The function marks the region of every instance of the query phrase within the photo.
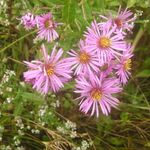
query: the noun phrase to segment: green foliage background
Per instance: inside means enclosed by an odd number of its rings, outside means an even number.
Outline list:
[[[149,42],[150,36],[150,0],[33,0],[4,0],[4,4],[0,6],[0,79],[2,79],[7,69],[15,71],[16,75],[12,75],[8,82],[0,85],[0,89],[4,92],[0,96],[0,134],[2,138],[0,141],[0,148],[10,145],[12,149],[16,150],[18,146],[14,142],[15,135],[21,141],[20,146],[23,145],[27,150],[58,149],[60,147],[63,149],[71,149],[71,147],[81,147],[83,139],[88,141],[86,142],[94,141],[93,142],[88,149],[93,150],[120,149],[127,150],[131,149],[136,150],[141,150],[150,149],[150,75],[150,46]],[[40,56],[38,52],[41,42],[34,44],[32,40],[36,37],[35,31],[26,32],[20,24],[19,18],[26,12],[31,12],[35,14],[39,14],[50,11],[52,12],[57,22],[64,23],[58,30],[60,37],[58,41],[60,46],[66,51],[72,49],[76,49],[79,39],[83,37],[83,33],[90,24],[93,19],[99,19],[99,15],[115,14],[121,4],[122,8],[128,7],[138,15],[133,33],[129,38],[135,47],[132,68],[132,77],[119,98],[122,102],[118,110],[113,110],[112,114],[108,117],[101,115],[98,119],[85,116],[78,111],[78,105],[72,100],[77,96],[72,93],[73,83],[69,84],[56,95],[50,93],[46,98],[33,91],[29,85],[23,85],[21,81],[23,81],[22,74],[26,69],[22,62],[24,60],[30,60]],[[77,137],[72,139],[70,136],[70,128],[65,134],[58,132],[57,127],[65,127],[65,123],[69,120],[77,124]],[[20,127],[17,127],[16,120],[20,117],[25,127],[20,130],[24,133],[23,135],[19,134]],[[42,107],[46,108],[46,112],[41,118],[38,114],[41,108]],[[36,134],[27,129],[27,125],[34,129],[38,129],[40,133]],[[56,103],[57,99],[60,103],[60,108],[55,108],[52,104]],[[8,97],[14,97],[13,101],[10,103],[6,102]],[[50,49],[54,43],[52,45],[46,44]],[[12,91],[7,90],[8,87],[12,88]],[[142,15],[139,14],[143,11]]]

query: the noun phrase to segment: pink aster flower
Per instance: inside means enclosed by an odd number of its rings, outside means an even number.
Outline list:
[[[121,57],[119,62],[116,67],[117,71],[116,74],[118,75],[121,82],[121,83],[126,84],[128,80],[130,75],[132,74],[130,73],[131,67],[131,58],[133,55],[131,51],[131,47],[129,44],[127,47],[127,51],[124,52],[122,57]]]
[[[89,76],[89,78],[85,78],[84,76],[80,76],[77,80],[76,78],[76,91],[74,92],[81,94],[81,95],[78,99],[82,100],[81,101],[79,104],[80,106],[80,110],[85,113],[85,114],[90,113],[91,116],[95,114],[96,114],[97,118],[99,115],[99,110],[101,107],[101,110],[104,115],[108,115],[111,111],[111,107],[117,108],[118,103],[119,105],[119,100],[111,95],[119,92],[122,90],[119,83],[118,79],[114,78],[105,78],[102,73],[100,76],[92,75],[94,76]]]
[[[134,26],[134,22],[136,18],[131,11],[126,8],[125,10],[121,10],[121,8],[120,6],[117,14],[116,17],[114,17],[110,15],[110,17],[106,18],[108,17],[102,16],[100,14],[100,18],[101,17],[108,21],[108,22],[112,22],[110,23],[115,26],[119,29],[127,30],[130,31],[132,30]]]
[[[66,65],[65,60],[66,59],[60,59],[63,53],[63,50],[61,49],[58,50],[58,52],[56,52],[56,47],[53,48],[51,55],[48,55],[44,45],[42,45],[42,50],[41,48],[44,57],[44,61],[40,61],[36,60],[29,62],[25,61],[25,63],[28,67],[28,71],[24,72],[24,75],[25,81],[29,81],[32,85],[33,83],[33,88],[37,90],[39,92],[43,94],[47,94],[50,91],[56,92],[61,88],[63,87],[65,82],[66,82],[71,78],[70,73],[71,73],[71,69]]]
[[[113,19],[113,23],[116,24],[117,27],[120,28],[125,29],[129,31],[131,31],[134,25],[134,22],[136,18],[131,11],[126,8],[125,10],[121,10],[121,8],[120,6],[117,14],[117,17]]]
[[[99,70],[100,63],[99,65],[98,60],[98,59],[96,55],[95,56],[95,52],[91,51],[89,51],[86,49],[86,45],[85,41],[80,40],[79,46],[80,50],[78,51],[71,50],[71,51],[67,53],[72,57],[68,58],[66,59],[68,59],[68,63],[72,66],[72,69],[76,69],[75,70],[74,74],[77,75],[82,74],[80,73],[87,74],[91,74],[93,71],[98,72]]]
[[[108,24],[104,27],[99,27],[99,26],[95,20],[94,23],[93,21],[90,29],[88,26],[87,30],[88,30],[85,34],[86,39],[87,47],[88,50],[93,51],[95,52],[99,59],[100,64],[103,64],[109,61],[113,58],[118,58],[118,56],[122,56],[122,53],[125,49],[125,41],[123,39],[123,34],[122,36],[121,32],[117,32],[117,35],[115,32],[115,27],[111,28],[112,27]]]
[[[39,31],[38,30],[38,35],[37,37],[41,38],[39,39],[44,39],[48,41],[49,42],[51,42],[59,37],[59,36],[55,29],[56,29],[56,28],[58,24],[55,22],[54,22],[52,14],[50,12],[48,13],[37,17],[37,23]]]
[[[25,14],[25,15],[21,17],[21,24],[23,24],[25,29],[28,30],[33,29],[35,27],[36,23],[35,16],[33,14],[29,13]]]

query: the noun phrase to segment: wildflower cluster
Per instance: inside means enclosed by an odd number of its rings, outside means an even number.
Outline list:
[[[72,122],[69,120],[66,121],[68,122],[65,122],[64,126],[58,126],[57,128],[58,132],[59,132],[65,135],[68,135],[73,139],[77,137],[78,137],[77,133],[76,129],[77,131],[76,123]]]
[[[8,18],[7,12],[8,6],[7,5],[7,1],[3,0],[0,0],[0,24],[2,25],[6,25],[6,26],[10,25],[10,22]]]
[[[21,17],[21,24],[23,24],[23,25],[26,30],[30,30],[36,28],[38,29],[37,36],[36,38],[43,40],[46,40],[47,42],[51,42],[59,37],[58,34],[55,29],[56,29],[56,28],[59,24],[60,23],[56,23],[53,19],[53,17],[51,13],[49,12],[50,13],[39,15],[35,15],[31,13],[28,13]]]
[[[75,93],[80,94],[79,100],[80,110],[86,114],[94,115],[95,113],[98,118],[100,111],[100,107],[103,115],[108,115],[111,111],[111,107],[117,108],[119,101],[114,95],[122,91],[122,87],[126,84],[129,78],[130,74],[131,66],[132,48],[131,44],[127,42],[127,37],[128,33],[131,33],[134,25],[135,17],[132,12],[126,9],[122,11],[120,7],[116,17],[108,16],[110,17],[101,16],[99,17],[106,20],[99,22],[95,20],[92,22],[90,27],[87,27],[87,30],[84,34],[84,39],[79,41],[79,50],[72,50],[68,51],[69,58],[62,58],[63,53],[63,49],[56,50],[56,44],[54,47],[50,55],[48,53],[43,43],[41,49],[43,56],[43,60],[33,60],[30,62],[24,61],[28,68],[28,71],[24,72],[25,81],[33,85],[33,88],[39,92],[45,95],[50,91],[55,92],[59,91],[64,85],[67,82],[71,79],[74,74],[75,78],[76,86]],[[29,13],[21,18],[21,22],[27,30],[34,28],[36,26],[38,29],[38,38],[44,39],[50,42],[58,38],[58,34],[55,30],[58,24],[54,22],[51,12],[46,14],[38,16]]]
[[[85,150],[89,149],[89,148],[93,143],[90,141],[82,140],[81,142],[81,146],[80,147],[78,146],[79,147],[75,147],[71,150]]]
[[[6,84],[12,79],[12,78],[16,76],[16,73],[12,70],[6,69],[4,73],[0,82],[0,95],[3,95],[5,92],[6,91],[11,93],[13,89]],[[11,103],[9,102],[13,100],[13,97],[8,97],[7,100],[8,103]]]

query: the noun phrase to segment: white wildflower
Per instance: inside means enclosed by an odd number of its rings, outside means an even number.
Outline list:
[[[6,91],[11,92],[12,92],[12,88],[10,87],[6,87]]]
[[[19,82],[22,87],[25,87],[25,82]]]
[[[75,131],[71,131],[70,136],[72,138],[76,138],[77,136],[77,132]]]
[[[70,122],[72,121],[67,120],[67,123],[66,121],[65,126],[67,129],[76,130],[76,123]]]
[[[13,97],[10,97],[6,98],[7,103],[11,103],[14,99]]]
[[[68,132],[66,131],[65,128],[58,126],[57,129],[60,133],[65,134]]]

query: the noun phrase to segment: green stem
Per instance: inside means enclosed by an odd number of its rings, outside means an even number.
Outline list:
[[[144,26],[141,27],[138,32],[133,42],[132,47],[132,51],[134,51],[139,41],[143,35],[146,30],[147,24],[146,22],[144,25]]]
[[[19,64],[24,65],[25,65],[25,64],[18,60],[14,59],[10,57],[7,58]]]
[[[10,44],[7,45],[7,46],[0,50],[0,53],[4,52],[4,51],[16,43],[27,37],[32,34],[38,31],[36,30],[33,31],[21,37],[15,41]]]
[[[145,110],[150,110],[150,107],[138,106],[131,104],[121,102],[123,103],[119,104],[122,106],[135,108]]]

